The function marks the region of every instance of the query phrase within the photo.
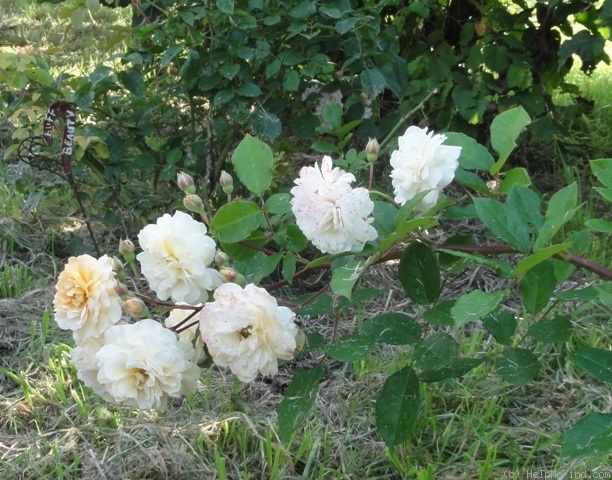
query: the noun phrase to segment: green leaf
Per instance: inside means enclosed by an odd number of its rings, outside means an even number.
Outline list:
[[[594,286],[591,286],[580,289],[563,291],[564,292],[555,292],[555,296],[560,300],[565,302],[572,301],[581,301],[585,302],[597,298],[598,294],[598,290]]]
[[[612,351],[589,347],[582,347],[573,353],[572,357],[575,363],[581,367],[586,372],[601,382],[612,385]]]
[[[370,93],[374,98],[384,91],[386,85],[386,81],[384,76],[379,70],[375,68],[368,69],[362,70],[360,78],[361,78],[361,84],[364,90]]]
[[[323,108],[322,113],[322,117],[324,121],[330,124],[333,128],[337,128],[341,125],[342,121],[342,104],[334,102],[333,103],[329,103]]]
[[[424,312],[423,315],[424,319],[431,325],[444,327],[445,326],[450,326],[454,325],[454,318],[452,314],[452,308],[455,304],[455,300],[448,300],[439,303],[433,308]]]
[[[549,201],[544,221],[535,243],[535,249],[538,250],[548,243],[563,225],[573,218],[576,211],[577,199],[577,184],[573,183],[554,194]]]
[[[302,370],[295,373],[290,385],[285,391],[283,399],[280,404],[278,410],[279,435],[282,440],[287,442],[301,424],[305,421],[314,405],[319,388],[319,383],[324,375],[323,369],[319,366],[309,370]]]
[[[389,312],[382,314],[376,316],[363,322],[360,327],[360,333],[365,336],[369,337],[378,343],[385,343],[395,345],[410,345],[418,342],[421,336],[421,329],[417,322],[411,317],[402,313]]]
[[[401,283],[407,296],[417,303],[422,304],[432,303],[437,299],[440,292],[440,271],[437,257],[431,248],[419,242],[413,242],[406,249],[401,257],[398,269],[398,276]]]
[[[429,217],[423,217],[407,221],[398,222],[396,221],[397,226],[394,232],[380,242],[379,247],[379,251],[383,252],[405,237],[411,232],[420,228],[423,229],[429,228],[438,224],[437,218]],[[401,211],[400,209],[397,216],[399,217]]]
[[[221,249],[231,258],[238,261],[247,261],[253,257],[258,251],[253,248],[235,243],[220,242]],[[244,242],[254,246],[261,247],[266,243],[266,235],[260,230],[254,230],[248,237],[243,240]]]
[[[512,272],[513,277],[517,278],[536,265],[551,257],[557,253],[568,250],[572,244],[568,242],[568,243],[559,244],[544,248],[518,262],[518,264]]]
[[[570,38],[562,43],[558,50],[559,65],[563,66],[572,55],[577,54],[582,61],[582,65],[581,69],[585,72],[590,73],[595,67],[605,52],[606,39],[597,31],[593,33],[587,30],[581,30],[576,33]]]
[[[482,322],[487,331],[501,344],[508,346],[512,344],[512,338],[516,331],[517,323],[515,316],[512,312],[504,308],[500,308],[495,311],[488,314],[482,318]]]
[[[343,362],[358,361],[366,359],[368,356],[375,343],[373,339],[366,336],[356,335],[348,335],[338,339],[332,344],[325,346],[325,350],[331,357]]]
[[[532,183],[529,176],[528,171],[524,168],[515,168],[506,172],[498,190],[499,194],[507,194],[511,190],[513,186],[517,185],[527,187]]]
[[[282,124],[279,118],[275,114],[268,112],[260,107],[252,118],[251,123],[254,133],[269,142],[273,142],[282,132]]]
[[[502,357],[498,358],[495,364],[498,373],[504,380],[516,385],[523,386],[538,375],[540,367],[537,357],[529,350],[518,348],[516,349],[507,349],[503,352]]]
[[[463,295],[457,299],[455,304],[452,308],[451,311],[455,320],[455,325],[459,327],[470,321],[476,320],[480,319],[495,309],[506,295],[507,291],[488,292],[484,292],[480,290],[475,290],[471,292]]]
[[[291,200],[292,196],[288,193],[279,193],[271,196],[266,201],[264,205],[265,211],[270,214],[284,214],[292,212],[291,204]]]
[[[295,254],[289,252],[284,256],[283,261],[282,274],[284,279],[291,283],[295,274],[296,268],[296,259]]]
[[[525,65],[511,64],[508,69],[506,77],[508,88],[513,89],[513,88],[526,89],[530,87],[532,83],[532,75],[531,71],[529,67]]]
[[[283,78],[283,87],[286,91],[290,92],[294,92],[298,90],[300,82],[300,78],[298,72],[291,70],[286,72]]]
[[[295,311],[299,315],[326,315],[332,313],[334,309],[332,297],[328,293],[324,293],[317,296],[316,298],[297,310]],[[305,294],[295,299],[293,303],[299,304],[310,299],[313,294]]]
[[[562,343],[567,341],[571,336],[573,327],[571,322],[567,316],[559,315],[549,319],[545,319],[531,325],[528,330],[528,335],[541,342],[548,343]]]
[[[584,223],[589,229],[600,232],[607,233],[612,233],[612,222],[602,219],[591,219]]]
[[[481,170],[488,171],[494,163],[494,159],[486,148],[478,143],[473,138],[461,133],[449,132],[444,134],[447,138],[444,145],[461,146],[461,153],[458,160],[460,167],[467,170]]]
[[[516,146],[516,141],[522,131],[531,121],[530,117],[523,107],[519,106],[499,114],[493,121],[491,125],[491,141],[493,149],[498,153],[499,159],[490,169],[490,174],[497,174],[502,168],[512,151]]]
[[[564,432],[562,444],[562,458],[573,458],[585,456],[600,455],[605,455],[612,451],[612,413],[607,413],[591,412]],[[605,473],[602,469],[601,473]]]
[[[275,241],[282,247],[297,253],[305,249],[308,244],[308,240],[296,224],[290,224],[280,228],[274,238]]]
[[[234,0],[216,0],[216,5],[219,10],[224,13],[232,15],[234,11]]]
[[[307,1],[299,4],[294,7],[289,11],[289,15],[294,18],[299,19],[304,19],[312,15],[316,14],[316,6],[313,2]]]
[[[604,158],[590,161],[590,165],[593,173],[602,184],[609,189],[612,189],[612,158]]]
[[[266,190],[270,187],[273,177],[273,170],[274,162],[272,150],[267,145],[251,135],[247,134],[235,149],[231,159],[237,175],[239,179],[251,193],[261,197]]]
[[[556,285],[556,280],[554,274],[554,268],[552,259],[548,259],[543,262],[536,265],[528,271],[519,283],[519,287],[522,303],[526,310],[534,315],[540,312],[548,303]]]
[[[484,359],[464,358],[454,357],[449,360],[446,365],[429,370],[422,370],[418,375],[418,379],[423,382],[436,382],[450,378],[458,378],[463,376],[478,366],[483,363]]]
[[[245,82],[236,90],[238,94],[242,95],[242,96],[251,98],[256,97],[262,94],[262,90],[255,84],[251,82]]]
[[[377,428],[387,447],[392,448],[406,441],[411,435],[416,425],[421,405],[420,385],[416,374],[412,368],[406,367],[388,377],[376,402],[376,422]]]
[[[244,240],[255,230],[259,227],[263,219],[263,215],[259,206],[253,202],[236,200],[221,207],[214,216],[211,225],[211,232],[220,242],[235,243]]]
[[[372,225],[378,233],[389,234],[395,230],[395,221],[398,211],[397,207],[390,203],[378,201],[374,201],[374,207],[372,215],[374,219]]]
[[[445,333],[437,333],[431,335],[424,340],[423,344],[415,347],[413,356],[415,360],[415,365],[421,370],[433,370],[447,366],[452,358],[457,358],[458,346],[456,341],[449,335]]]
[[[364,261],[358,261],[354,260],[343,266],[333,269],[331,282],[330,282],[332,291],[337,294],[345,297],[351,300],[352,290],[356,282],[363,272],[366,262]]]
[[[507,206],[491,199],[475,198],[474,205],[481,221],[498,237],[503,240],[519,252],[529,252],[531,245],[528,226],[524,218],[520,217],[518,212]]]
[[[523,218],[537,229],[541,227],[544,219],[540,211],[541,205],[540,199],[534,191],[521,185],[514,185],[510,190],[506,203],[507,207],[518,213],[519,217]]]

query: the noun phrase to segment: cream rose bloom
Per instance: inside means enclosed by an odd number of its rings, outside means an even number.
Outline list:
[[[148,225],[142,229],[138,236],[140,246],[143,251],[137,257],[141,265],[141,269],[149,284],[162,301],[172,297],[173,301],[194,304],[207,300],[207,292],[222,284],[221,276],[217,271],[209,267],[215,258],[216,248],[214,240],[208,236],[206,226],[196,221],[190,215],[177,211],[173,216],[166,214],[159,218],[155,224]]]
[[[394,189],[395,201],[402,205],[421,192],[431,190],[421,201],[416,208],[421,211],[426,211],[437,203],[440,192],[453,180],[455,172],[458,166],[458,160],[462,147],[442,145],[447,136],[426,131],[428,129],[410,126],[404,134],[398,138],[398,149],[391,154],[390,162],[393,169],[390,175]]]
[[[198,335],[198,323],[196,323],[189,328],[178,333],[178,336],[180,340],[191,343],[195,351],[193,360],[196,364],[204,354],[203,347],[203,341],[201,335]],[[165,325],[167,328],[171,328],[181,323],[189,316],[193,313],[193,309],[186,309],[174,308],[169,314],[165,321]],[[199,318],[198,314],[192,316],[188,323],[197,322]],[[177,305],[189,305],[183,302],[178,302]],[[196,307],[202,306],[199,303]]]
[[[87,386],[107,401],[113,401],[113,399],[109,394],[104,386],[98,382],[97,376],[99,372],[99,363],[96,358],[96,354],[104,345],[104,336],[99,337],[94,337],[82,342],[77,342],[77,346],[71,352],[72,361],[76,368],[78,378]]]
[[[152,319],[145,319],[133,324],[116,326],[107,331],[104,338],[104,344],[95,355],[98,365],[97,381],[115,402],[139,409],[164,408],[169,397],[177,397],[196,391],[196,383],[201,371],[193,362],[194,350],[190,343],[177,338],[176,334]]]
[[[215,363],[221,366],[230,367],[231,371],[243,382],[249,382],[255,379],[258,373],[265,375],[275,375],[278,371],[278,359],[289,360],[293,358],[298,330],[294,322],[295,315],[289,308],[279,306],[274,298],[264,289],[249,283],[244,289],[237,284],[229,283],[221,286],[214,293],[215,302],[206,304],[200,314],[200,328],[202,336]]]
[[[105,255],[98,259],[85,254],[78,257],[71,257],[59,277],[56,286],[56,293],[53,301],[56,321],[60,328],[67,330],[72,330],[75,336],[83,340],[92,337],[99,337],[112,326],[120,320],[121,316],[120,298],[115,290],[115,273],[112,268],[112,259]]]
[[[296,186],[292,188],[292,209],[298,226],[304,234],[321,252],[333,254],[348,252],[358,252],[362,250],[366,242],[377,239],[377,232],[372,226],[373,218],[369,217],[373,211],[374,205],[370,199],[368,190],[364,188],[352,188],[351,183],[355,181],[355,177],[339,168],[333,168],[332,159],[325,155],[320,166],[303,167],[300,172],[300,177],[294,181]]]

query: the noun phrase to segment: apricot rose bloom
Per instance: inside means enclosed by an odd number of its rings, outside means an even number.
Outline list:
[[[453,180],[455,172],[458,166],[458,160],[462,147],[443,145],[446,136],[427,131],[427,129],[411,125],[404,134],[398,138],[398,149],[391,154],[390,162],[393,169],[390,175],[394,189],[395,200],[398,204],[402,205],[420,193],[429,190],[428,194],[423,198],[416,208],[421,211],[426,211],[437,203],[440,192]]]
[[[143,410],[165,407],[169,397],[179,397],[196,391],[196,386],[200,373],[199,367],[193,362],[194,350],[190,342],[179,340],[176,334],[152,319],[144,319],[134,324],[118,325],[108,330],[104,337],[104,344],[95,355],[98,371],[96,381],[115,402]]]
[[[116,282],[112,259],[105,255],[98,259],[86,254],[78,257],[71,257],[59,277],[56,286],[56,293],[53,301],[56,321],[60,328],[67,330],[72,330],[76,337],[83,339],[99,337],[112,326],[120,320],[121,316],[120,298],[115,290]]]
[[[207,235],[207,230],[205,225],[193,219],[190,215],[178,211],[172,216],[166,214],[157,219],[156,224],[146,225],[138,235],[140,246],[143,251],[137,257],[141,265],[141,271],[161,301],[170,298],[175,302],[199,303],[207,300],[208,292],[222,284],[220,273],[209,267],[215,258],[216,248],[215,241]]]
[[[296,337],[298,329],[294,322],[295,315],[289,308],[278,305],[275,299],[267,291],[249,283],[244,289],[237,284],[227,283],[218,288],[214,293],[215,302],[205,304],[200,314],[200,328],[203,339],[214,362],[220,366],[230,367],[231,371],[243,382],[251,382],[260,372],[264,375],[275,375],[278,371],[278,359],[291,360],[296,347]]]
[[[351,183],[355,181],[355,177],[339,168],[333,168],[332,159],[325,155],[320,166],[316,164],[312,167],[303,167],[291,191],[293,198],[291,202],[297,225],[304,234],[321,252],[333,254],[348,252],[361,252],[366,242],[377,239],[377,232],[371,224],[374,219],[370,217],[375,204],[370,200],[368,190],[364,188],[352,188]]]

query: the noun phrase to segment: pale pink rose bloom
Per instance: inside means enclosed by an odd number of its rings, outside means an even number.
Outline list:
[[[394,189],[395,200],[398,204],[403,205],[419,193],[430,190],[416,208],[421,211],[425,211],[436,205],[440,193],[444,187],[451,183],[458,165],[458,160],[462,147],[443,145],[446,136],[426,131],[428,129],[410,126],[404,134],[398,138],[398,149],[391,154],[390,162],[393,169],[390,175]]]
[[[289,308],[278,305],[275,299],[264,289],[249,283],[244,289],[237,284],[227,283],[218,288],[214,294],[215,301],[205,305],[200,315],[200,328],[203,339],[214,362],[220,366],[228,367],[242,382],[251,382],[260,373],[267,376],[275,375],[278,371],[278,359],[289,360],[293,358],[298,330],[294,322],[295,315]]]
[[[298,226],[304,234],[321,252],[334,254],[346,252],[358,252],[362,250],[366,242],[377,239],[377,232],[371,224],[374,219],[370,217],[375,204],[370,200],[368,190],[362,187],[352,188],[351,183],[355,181],[355,177],[339,168],[333,168],[332,159],[325,155],[320,166],[316,164],[312,167],[302,167],[299,178],[295,180],[296,186],[292,188],[292,209]]]
[[[217,271],[209,267],[215,259],[216,247],[214,240],[207,235],[207,230],[205,225],[193,219],[190,215],[178,211],[172,216],[166,214],[157,219],[156,224],[146,225],[138,235],[140,246],[143,251],[137,257],[141,265],[141,269],[150,286],[162,301],[172,297],[173,301],[194,304],[208,300],[208,292],[221,285],[222,279]]]

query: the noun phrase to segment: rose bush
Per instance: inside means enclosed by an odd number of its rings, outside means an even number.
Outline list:
[[[409,347],[405,365],[388,377],[376,401],[376,425],[389,448],[408,440],[415,427],[424,383],[462,377],[478,366],[490,364],[503,381],[523,386],[539,374],[538,348],[556,331],[555,341],[565,342],[572,336],[572,324],[566,316],[550,314],[559,302],[583,299],[609,306],[609,283],[560,292],[558,286],[579,267],[610,280],[612,271],[586,259],[592,233],[612,231],[610,222],[599,218],[587,221],[584,230],[564,237],[562,229],[579,208],[576,184],[558,190],[545,205],[531,188],[528,174],[521,168],[503,170],[521,132],[531,119],[521,107],[501,113],[491,125],[493,154],[464,134],[448,132],[443,135],[410,126],[397,140],[389,136],[378,147],[374,141],[361,156],[371,163],[369,185],[377,162],[388,157],[393,198],[388,192],[351,186],[359,177],[333,165],[331,156],[301,170],[291,190],[271,192],[276,164],[269,146],[247,134],[230,159],[240,183],[237,192],[228,173],[222,186],[228,202],[209,217],[191,179],[182,174],[177,181],[188,197],[184,204],[200,215],[204,225],[185,213],[166,214],[138,234],[141,252],[135,257],[132,242],[124,241],[120,250],[135,275],[134,292],[120,291],[128,312],[140,315],[146,312],[134,298],[165,315],[170,310],[165,327],[151,319],[115,326],[119,319],[111,303],[114,278],[108,257],[71,259],[60,276],[55,303],[57,321],[77,334],[91,323],[92,341],[78,340],[72,356],[81,379],[103,398],[135,408],[162,408],[170,398],[194,392],[199,370],[194,361],[228,367],[243,382],[252,382],[260,375],[276,375],[280,361],[288,361],[301,354],[302,343],[334,359],[347,362],[365,360],[377,342]],[[357,334],[322,339],[318,332],[300,332],[295,324],[296,313],[329,315],[358,304],[370,293],[359,289],[359,278],[371,265],[398,259],[397,274],[406,294],[412,301],[411,315],[392,311],[362,321]],[[290,439],[314,401],[324,370],[318,366],[296,374],[279,408],[279,435],[284,441]],[[443,217],[450,221],[477,217],[500,244],[479,246],[469,243],[434,243],[427,232]],[[444,284],[443,277],[475,264],[495,269],[500,279],[500,290],[466,292],[455,299],[440,301]],[[476,357],[462,357],[455,339],[439,327],[461,329],[469,322],[480,322],[499,344]],[[280,304],[270,293],[318,270],[330,270],[331,278],[316,291]],[[609,381],[606,372],[592,366],[604,364],[610,353],[596,348],[571,347],[576,364],[598,380]],[[612,198],[611,159],[592,161],[603,198]],[[440,193],[453,179],[471,194],[440,199]],[[512,293],[521,301],[518,310],[506,307],[503,302]],[[483,254],[520,255],[520,260],[486,258]],[[327,256],[311,258],[309,241]],[[269,275],[275,275],[263,288],[256,285]],[[485,181],[492,175],[496,188],[490,189]],[[210,268],[216,257],[222,273]],[[393,131],[402,126],[411,115],[405,115]],[[347,155],[337,161],[351,165]],[[149,284],[141,283],[140,271]]]

